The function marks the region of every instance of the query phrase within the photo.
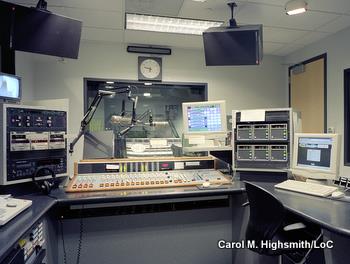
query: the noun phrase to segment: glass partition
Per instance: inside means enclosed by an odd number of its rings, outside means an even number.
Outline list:
[[[123,87],[130,86],[132,96],[137,98],[136,113],[139,120],[138,124],[127,134],[126,138],[180,138],[183,132],[182,111],[182,102],[188,102],[207,101],[207,84],[203,83],[148,83],[133,81],[102,79],[94,79],[86,78],[84,81],[85,86],[84,103],[84,113],[99,90],[109,90],[118,87]],[[116,95],[103,98],[89,126],[89,131],[94,132],[106,131],[115,129],[120,130],[128,126],[130,118],[132,114],[132,103],[126,95]],[[123,108],[123,100],[125,103],[125,116],[121,119]],[[110,121],[117,115],[117,123]]]

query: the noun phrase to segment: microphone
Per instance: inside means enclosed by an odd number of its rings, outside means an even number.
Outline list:
[[[113,91],[101,90],[97,91],[102,95],[114,95],[117,94]]]
[[[146,123],[144,124],[152,127],[164,127],[169,126],[169,125],[168,121],[153,121],[151,122]]]
[[[125,116],[112,115],[110,121],[112,124],[125,125],[130,125],[132,120],[132,117],[123,117]]]

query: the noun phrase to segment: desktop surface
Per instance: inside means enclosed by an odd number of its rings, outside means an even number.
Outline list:
[[[324,228],[336,233],[350,237],[350,194],[340,199],[334,199],[323,197],[318,197],[306,194],[278,189],[274,187],[275,183],[270,183],[254,182],[258,185],[273,194],[282,202],[286,209],[305,218],[305,219],[317,224]]]
[[[126,201],[136,201],[164,199],[165,200],[173,198],[230,195],[236,194],[232,199],[238,199],[240,195],[244,195],[244,183],[239,181],[235,181],[226,189],[212,189],[200,190],[195,187],[158,189],[144,190],[117,191],[82,193],[66,193],[62,188],[54,190],[51,194],[55,199],[39,194],[23,196],[18,198],[29,199],[33,201],[32,207],[21,214],[4,226],[0,228],[0,258],[8,252],[17,239],[39,219],[45,215],[50,210],[56,210],[56,205],[60,206],[65,206]],[[301,216],[306,220],[318,224],[323,228],[350,239],[350,195],[338,200],[326,198],[316,197],[304,194],[275,189],[274,187],[275,183],[269,183],[255,182],[259,186],[275,195],[283,203],[287,210]],[[235,217],[235,211],[231,214]]]

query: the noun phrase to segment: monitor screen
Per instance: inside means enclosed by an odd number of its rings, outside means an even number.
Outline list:
[[[82,27],[82,22],[78,20],[41,10],[11,3],[0,1],[0,15],[1,19],[0,36],[0,45],[11,49],[55,56],[77,59],[78,57]]]
[[[77,59],[78,57],[82,26],[82,22],[77,20],[32,8],[20,7],[16,7],[15,14],[13,41],[13,48],[16,50],[69,58]]]
[[[338,176],[339,162],[339,134],[322,134],[300,133],[296,133],[294,136],[294,144],[292,174],[299,175],[307,178],[316,179],[333,179]]]
[[[262,25],[244,25],[246,26],[232,27],[234,28],[226,27],[217,27],[211,28],[203,32],[203,39],[205,55],[206,65],[211,66],[238,65],[257,65],[261,63],[263,54],[262,51],[263,47],[262,36]]]
[[[211,102],[185,103],[183,104],[184,128],[185,133],[210,133],[225,132],[227,126],[226,122],[225,101],[215,101]]]
[[[19,77],[2,73],[0,73],[0,99],[17,100],[21,98],[20,80],[21,81]]]
[[[331,166],[331,155],[333,142],[333,138],[320,138],[304,137],[300,137],[298,144],[298,153],[297,166],[302,167],[310,167],[315,169],[319,169],[330,170]]]

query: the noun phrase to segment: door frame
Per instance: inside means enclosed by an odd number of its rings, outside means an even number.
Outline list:
[[[323,53],[323,54],[316,56],[301,62],[293,65],[288,68],[288,99],[289,107],[291,107],[291,71],[294,67],[302,64],[303,65],[322,59],[324,60],[324,133],[327,133],[327,53]]]

